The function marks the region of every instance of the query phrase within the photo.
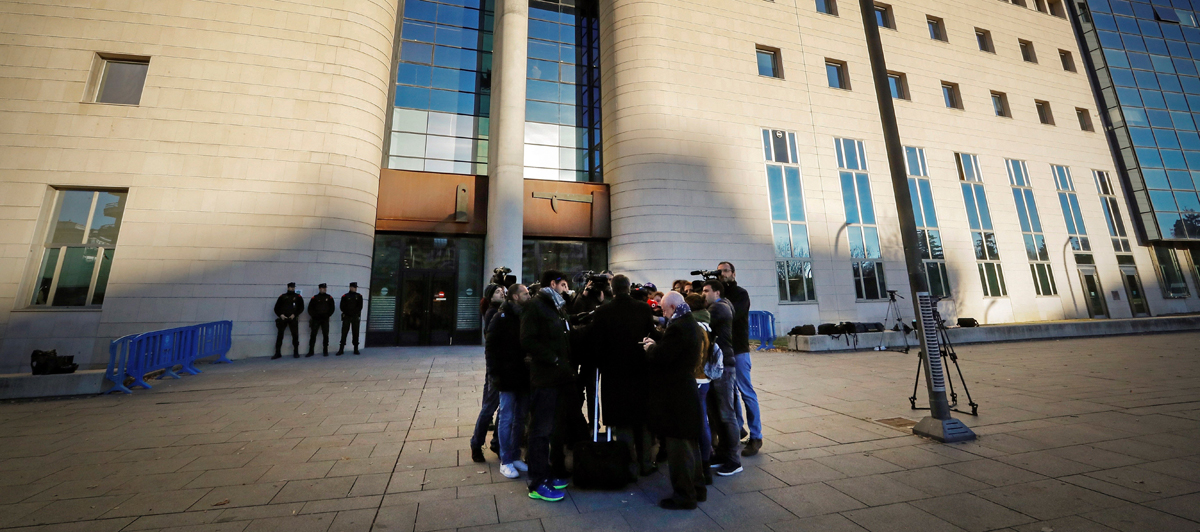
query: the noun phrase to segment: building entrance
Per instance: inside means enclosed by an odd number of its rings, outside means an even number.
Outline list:
[[[1132,315],[1135,317],[1145,317],[1150,315],[1148,306],[1143,293],[1141,284],[1135,267],[1131,266],[1121,266],[1121,273]]]
[[[1082,282],[1086,303],[1090,317],[1099,319],[1108,318],[1108,311],[1106,306],[1105,297],[1102,289],[1095,268],[1090,268],[1080,267],[1079,272]]]
[[[449,345],[480,342],[479,310],[482,242],[476,238],[386,234],[376,234],[366,340],[368,346]]]

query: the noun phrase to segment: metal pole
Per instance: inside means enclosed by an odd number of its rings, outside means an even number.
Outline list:
[[[925,276],[921,272],[921,264],[918,252],[917,231],[908,182],[903,146],[900,139],[879,30],[874,17],[874,0],[859,0],[861,14],[884,135],[907,270],[921,347],[922,359],[929,394],[930,414],[913,427],[913,433],[943,442],[969,441],[975,439],[975,433],[951,416],[944,383],[944,375],[937,334],[936,323],[932,318],[932,305]]]

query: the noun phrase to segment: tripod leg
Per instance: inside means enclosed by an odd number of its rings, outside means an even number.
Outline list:
[[[968,386],[962,373],[958,358],[950,341],[947,332],[943,326],[941,333],[944,343],[947,347],[948,356],[954,364],[964,391],[968,400],[968,403],[972,410],[971,415],[977,416],[978,404],[973,401],[970,394]]]
[[[918,408],[915,405],[918,385],[919,385],[922,368],[924,357],[923,353],[918,356],[918,362],[916,374],[914,381],[914,385],[913,392],[909,399],[911,408],[914,410]]]

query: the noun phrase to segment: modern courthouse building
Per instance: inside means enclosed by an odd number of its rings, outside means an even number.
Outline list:
[[[53,348],[87,365],[104,364],[110,340],[125,334],[205,321],[234,320],[234,357],[269,356],[275,335],[271,305],[289,280],[308,298],[323,281],[336,298],[355,280],[368,298],[364,329],[367,346],[478,343],[479,297],[493,268],[505,266],[529,281],[545,269],[612,270],[661,285],[729,259],[757,309],[773,311],[783,331],[796,324],[884,319],[888,289],[908,290],[877,89],[892,95],[927,277],[944,315],[995,323],[1162,315],[1200,311],[1200,27],[1200,5],[1187,0],[981,0],[877,2],[868,14],[851,0],[320,0],[289,2],[0,0],[0,372],[24,371],[30,350]],[[879,26],[889,86],[874,84],[863,17]]]

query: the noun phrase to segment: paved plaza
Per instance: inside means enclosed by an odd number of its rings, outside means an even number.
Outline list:
[[[52,531],[408,531],[461,530],[548,531],[598,530],[921,531],[1199,531],[1200,521],[1200,333],[966,346],[958,349],[980,416],[957,415],[980,435],[977,443],[937,444],[876,420],[901,417],[916,420],[921,416],[908,408],[917,356],[886,351],[812,355],[771,351],[754,355],[754,374],[762,403],[765,439],[761,455],[745,459],[746,472],[717,480],[699,511],[669,513],[654,505],[671,490],[662,471],[616,493],[569,488],[567,500],[551,504],[527,499],[523,482],[500,476],[497,456],[487,451],[487,464],[472,464],[467,442],[478,408],[484,367],[481,347],[367,349],[362,356],[241,360],[226,366],[200,366],[206,373],[176,381],[153,381],[156,389],[133,394],[0,404],[0,528]]]

